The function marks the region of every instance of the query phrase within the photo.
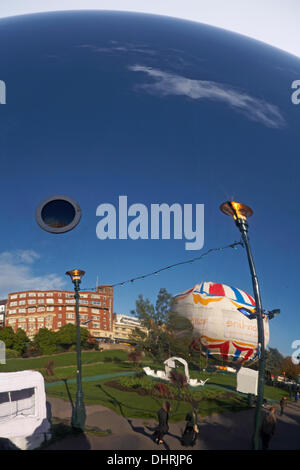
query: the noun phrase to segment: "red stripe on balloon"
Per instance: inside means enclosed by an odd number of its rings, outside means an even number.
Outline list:
[[[212,295],[225,296],[225,292],[222,284],[220,284],[214,283],[209,286],[209,294]]]

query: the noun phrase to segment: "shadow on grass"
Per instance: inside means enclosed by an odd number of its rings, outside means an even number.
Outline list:
[[[68,397],[70,403],[72,408],[72,413],[74,409],[74,405],[70,391],[68,386],[67,379],[62,378],[61,380],[64,382],[66,389],[66,390]]]

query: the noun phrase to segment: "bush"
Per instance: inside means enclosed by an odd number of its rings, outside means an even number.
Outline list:
[[[37,344],[30,344],[25,351],[22,356],[24,358],[41,356],[42,354],[42,352],[40,348]]]
[[[170,396],[170,392],[169,388],[165,383],[159,382],[160,383],[156,383],[154,387],[154,391],[158,392],[159,395],[163,397],[168,397]]]
[[[145,371],[138,371],[140,372],[136,372],[134,376],[134,377],[138,378],[142,378],[146,376],[146,375]]]
[[[128,354],[128,360],[132,362],[136,365],[141,361],[141,353],[142,352],[133,350],[133,351]]]
[[[176,370],[172,370],[170,373],[170,377],[171,381],[172,384],[181,387],[179,388],[183,388],[186,387],[187,383],[187,379],[185,375],[181,373]]]
[[[16,358],[20,356],[20,353],[18,351],[8,348],[7,348],[5,352],[6,356],[6,359]]]
[[[112,360],[113,362],[118,363],[122,362],[122,361],[119,357],[115,356],[114,356]]]

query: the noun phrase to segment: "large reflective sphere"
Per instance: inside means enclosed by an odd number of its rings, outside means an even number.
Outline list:
[[[29,269],[36,269],[34,276],[45,287],[66,287],[64,273],[69,266],[84,266],[87,272],[84,280],[86,287],[94,286],[97,278],[107,284],[122,281],[198,255],[199,251],[186,251],[184,239],[177,239],[171,229],[170,239],[151,239],[150,221],[146,237],[130,238],[124,228],[120,237],[118,196],[128,196],[128,206],[141,203],[150,210],[150,204],[193,204],[204,204],[204,250],[232,243],[239,235],[233,221],[220,214],[219,207],[224,200],[242,201],[254,210],[249,225],[262,286],[263,307],[280,309],[282,298],[286,299],[285,311],[296,312],[294,291],[296,287],[295,260],[299,228],[299,135],[300,107],[292,103],[292,82],[300,77],[300,60],[293,56],[248,38],[197,23],[156,16],[114,12],[79,11],[29,15],[0,19],[0,78],[6,85],[6,104],[0,104],[1,217],[2,252],[14,253],[18,250],[30,250],[37,253]],[[140,291],[150,297],[162,287],[174,294],[196,283],[201,265],[195,263],[160,273],[116,293],[116,311],[130,312]],[[35,211],[40,202],[55,194],[65,194],[79,203],[83,217],[75,229],[59,236],[41,230],[35,220]],[[210,255],[202,261],[200,277],[238,286],[251,294],[251,282],[245,253],[240,249]],[[105,203],[115,207],[116,236],[101,240],[97,237],[96,228],[100,218],[96,208]],[[67,224],[73,215],[65,211],[61,220],[52,219],[49,206],[44,215],[50,224]],[[11,291],[35,285],[22,273],[22,286],[16,283],[14,274],[7,289]],[[290,280],[283,285],[282,277]],[[134,217],[128,214],[128,224]],[[136,233],[143,230],[137,224]]]

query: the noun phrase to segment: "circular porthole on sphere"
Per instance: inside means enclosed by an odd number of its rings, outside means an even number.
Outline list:
[[[81,209],[77,202],[68,196],[56,195],[46,199],[37,207],[36,214],[36,220],[38,224],[42,229],[52,233],[64,233],[69,231],[76,227],[81,218]]]

